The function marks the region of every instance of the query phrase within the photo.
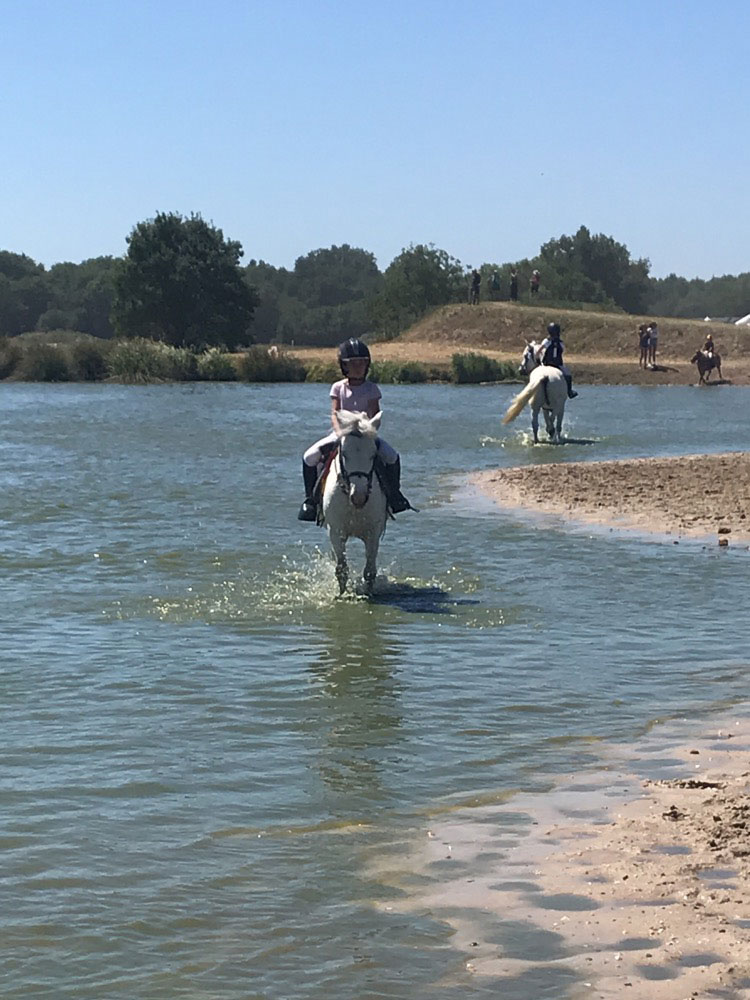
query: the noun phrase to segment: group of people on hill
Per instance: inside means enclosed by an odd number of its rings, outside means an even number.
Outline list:
[[[655,321],[648,324],[641,324],[638,329],[639,344],[640,350],[639,367],[648,368],[656,365],[656,358],[658,347],[658,339],[659,333],[657,324]]]
[[[480,301],[481,285],[481,272],[475,268],[471,273],[469,288],[469,303],[475,305]],[[487,279],[488,293],[490,300],[498,300],[502,287],[499,273],[495,269]],[[509,301],[518,302],[519,289],[517,268],[513,267],[510,272],[509,287]],[[532,298],[538,295],[541,282],[541,277],[538,269],[534,269],[529,280],[529,291]]]

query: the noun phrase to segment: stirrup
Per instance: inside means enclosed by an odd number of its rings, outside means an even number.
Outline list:
[[[317,504],[307,498],[301,506],[297,516],[298,520],[308,522],[315,522],[317,519]]]
[[[568,393],[568,398],[573,399],[571,398],[575,398],[579,395],[577,391],[571,389]]]

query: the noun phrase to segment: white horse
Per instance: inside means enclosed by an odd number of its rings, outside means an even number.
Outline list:
[[[385,529],[387,512],[386,498],[375,469],[377,454],[377,432],[383,415],[379,413],[370,419],[363,413],[339,410],[337,414],[341,435],[339,446],[325,483],[322,504],[323,522],[327,528],[332,549],[336,559],[336,573],[341,595],[345,591],[348,579],[348,569],[345,550],[348,538],[353,536],[361,539],[365,546],[366,558],[363,575],[366,593],[371,594],[376,575],[376,563],[379,543]]]
[[[534,443],[538,443],[539,410],[543,410],[547,432],[551,440],[557,444],[561,443],[561,433],[567,394],[567,385],[563,372],[556,367],[540,364],[537,359],[536,351],[540,345],[533,341],[527,343],[519,370],[529,377],[528,384],[511,402],[502,419],[504,425],[516,418],[528,401],[531,405]]]

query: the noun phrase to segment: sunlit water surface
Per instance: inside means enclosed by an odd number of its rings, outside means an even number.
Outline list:
[[[466,978],[450,924],[429,912],[408,913],[383,904],[395,890],[375,873],[398,867],[435,816],[512,799],[515,790],[546,790],[557,773],[596,766],[601,743],[634,740],[658,718],[711,713],[747,696],[747,616],[733,613],[750,605],[747,550],[589,531],[496,509],[466,485],[468,472],[494,466],[748,449],[750,445],[750,389],[585,388],[567,410],[565,446],[529,448],[528,412],[507,430],[499,422],[513,388],[385,387],[384,436],[403,452],[404,489],[421,512],[401,515],[385,534],[375,598],[338,600],[324,533],[295,519],[300,496],[300,452],[326,429],[327,388],[313,385],[148,387],[3,385],[0,439],[2,779],[0,989],[4,998],[308,998],[312,999],[564,996],[570,979],[540,973],[518,986]],[[517,843],[528,827],[528,817],[508,811],[504,843]],[[515,950],[534,960],[538,942],[521,934]]]

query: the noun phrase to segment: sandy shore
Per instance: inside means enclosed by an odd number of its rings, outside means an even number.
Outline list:
[[[584,772],[560,780],[550,794],[520,796],[496,808],[468,810],[434,820],[408,862],[412,873],[446,872],[445,877],[425,879],[426,887],[397,899],[386,909],[428,914],[453,926],[452,945],[466,953],[464,968],[443,985],[458,986],[478,977],[510,1000],[525,1000],[544,986],[544,996],[681,1000],[750,997],[750,720],[726,718],[689,743],[653,737],[634,749],[605,748],[602,771]],[[526,811],[532,832],[511,848],[503,847],[504,813]],[[668,775],[644,780],[649,772]]]
[[[711,537],[715,544],[750,543],[750,453],[733,452],[719,455],[699,455],[674,458],[652,458],[622,461],[564,463],[489,471],[476,474],[472,480],[497,503],[505,507],[530,509],[543,514],[552,514],[572,521],[679,537]]]

